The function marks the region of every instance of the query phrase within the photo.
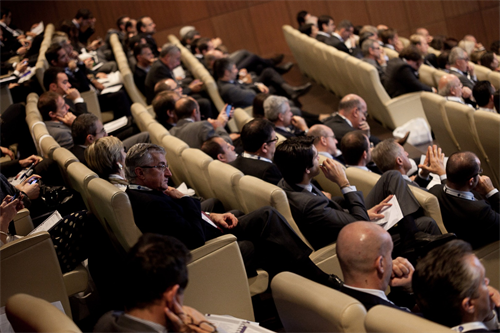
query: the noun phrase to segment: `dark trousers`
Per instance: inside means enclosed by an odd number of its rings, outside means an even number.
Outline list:
[[[254,72],[260,74],[265,68],[272,67],[274,64],[271,59],[265,59],[257,55],[246,50],[240,50],[231,54],[229,57],[232,61],[234,61],[238,69],[246,68],[248,72]]]
[[[123,116],[131,116],[131,112],[130,110],[131,106],[131,102],[129,97],[123,88],[119,90],[119,91],[102,95],[102,94],[98,95],[99,104],[102,112],[109,111],[113,111],[114,119],[117,119]]]

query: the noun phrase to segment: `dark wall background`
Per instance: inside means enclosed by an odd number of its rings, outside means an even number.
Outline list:
[[[135,18],[145,15],[151,16],[157,25],[156,39],[159,46],[165,43],[169,34],[178,35],[179,29],[185,25],[193,25],[205,36],[219,36],[230,51],[244,48],[265,56],[275,53],[290,53],[283,36],[281,28],[284,23],[297,27],[295,18],[297,11],[304,9],[316,15],[331,14],[337,23],[343,19],[350,19],[354,25],[370,24],[375,25],[383,23],[398,30],[401,36],[408,37],[420,26],[426,27],[432,35],[441,34],[460,39],[466,34],[471,33],[488,48],[493,41],[500,39],[500,0],[465,0],[453,1],[449,0],[365,1],[284,1],[280,0],[270,1],[140,1],[25,1],[2,1],[1,6],[10,8],[13,12],[13,23],[25,30],[33,23],[41,21],[57,24],[64,18],[71,19],[79,8],[89,8],[97,19],[96,32],[92,38],[99,36],[104,37],[108,28],[115,27],[115,20],[122,15],[128,15]]]

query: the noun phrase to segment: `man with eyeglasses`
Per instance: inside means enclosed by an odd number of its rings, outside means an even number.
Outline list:
[[[274,124],[263,118],[256,118],[246,124],[243,128],[241,134],[241,139],[243,146],[244,152],[236,158],[237,159],[229,164],[240,170],[246,175],[250,175],[258,178],[275,185],[281,180],[282,176],[278,168],[273,162],[274,155],[278,139],[275,130]]]
[[[438,94],[446,98],[446,100],[457,102],[462,104],[466,104],[465,100],[470,101],[470,97],[472,96],[472,92],[470,88],[463,86],[459,79],[456,75],[451,74],[447,74],[442,76],[439,80],[438,85]],[[471,107],[473,106],[469,104]]]
[[[457,76],[462,84],[472,90],[477,80],[474,69],[474,65],[469,61],[469,57],[465,50],[459,47],[454,47],[451,51],[449,57],[450,70],[448,71],[452,74]]]
[[[126,175],[130,184],[126,191],[132,207],[136,225],[144,233],[155,233],[172,236],[180,240],[191,250],[204,245],[206,241],[228,233],[235,235],[242,252],[248,276],[256,276],[256,267],[262,267],[272,276],[282,271],[290,271],[322,284],[339,289],[340,283],[337,277],[326,274],[311,261],[309,256],[312,251],[296,234],[283,217],[272,207],[264,207],[242,216],[239,212],[233,211],[238,217],[231,213],[218,214],[202,212],[199,200],[186,196],[174,188],[168,186],[168,180],[171,175],[165,156],[165,151],[162,147],[152,144],[137,144],[127,151],[126,164]]]
[[[317,150],[319,155],[322,155],[328,158],[333,159],[345,165],[345,161],[343,157],[342,153],[337,147],[338,142],[336,137],[332,129],[325,125],[317,124],[311,127],[307,134],[308,137],[312,137],[315,139],[314,144]]]
[[[387,65],[384,54],[382,52],[382,48],[377,40],[371,39],[366,39],[361,46],[361,49],[363,56],[362,60],[370,64],[376,68],[379,74],[380,80],[382,82]]]
[[[476,249],[500,239],[500,217],[499,213],[500,197],[498,190],[493,186],[489,177],[481,174],[481,163],[476,155],[471,152],[456,152],[449,157],[446,167],[447,180],[446,185],[436,185],[428,191],[435,195],[439,201],[444,224],[447,230],[456,234],[458,238],[468,242]]]

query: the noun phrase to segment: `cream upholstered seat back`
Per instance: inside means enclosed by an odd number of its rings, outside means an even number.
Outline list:
[[[150,136],[151,143],[158,145],[161,145],[163,137],[170,135],[169,131],[161,124],[156,121],[154,121],[149,124],[147,128]]]
[[[66,315],[53,305],[43,299],[25,294],[19,293],[9,298],[7,302],[6,309],[7,317],[15,332],[39,332],[70,333],[80,333],[81,331],[75,323]]]
[[[236,108],[234,111],[233,119],[234,119],[239,132],[241,132],[245,124],[253,119],[246,111],[240,108]]]
[[[439,333],[440,332],[453,332],[450,328],[430,321],[419,316],[403,311],[383,305],[377,305],[369,310],[366,316],[364,325],[367,332],[382,333],[395,333],[406,332],[410,333],[433,332]]]
[[[71,153],[70,151],[65,148],[61,147],[57,148],[53,151],[53,159],[57,164],[61,173],[61,175],[65,183],[65,184],[69,185],[69,181],[68,176],[67,169],[70,164],[77,162],[79,162],[78,158]]]
[[[338,291],[317,283],[295,274],[288,272],[283,272],[275,276],[272,281],[271,286],[273,297],[281,321],[284,327],[286,332],[365,332],[363,321],[366,314],[366,310],[360,302],[353,298]]]
[[[209,171],[208,170],[209,164],[213,162],[213,159],[202,151],[198,149],[189,148],[182,151],[182,157],[185,163],[186,170],[189,174],[191,180],[191,184],[195,190],[198,196],[205,198],[214,198],[215,196],[210,183]]]
[[[436,70],[436,69],[430,66],[423,64],[422,64],[419,69],[419,80],[423,83],[431,87],[436,87],[437,89],[437,85],[434,80],[434,76],[433,74]]]
[[[183,160],[182,157],[182,152],[189,147],[185,142],[172,135],[168,135],[163,137],[161,146],[165,149],[166,153],[166,158],[170,169],[172,173],[172,178],[175,184],[178,186],[184,181],[190,187],[191,181]]]
[[[484,111],[476,111],[474,114],[474,118],[476,129],[480,142],[488,158],[492,170],[496,175],[497,178],[500,182],[500,115]]]
[[[0,306],[5,306],[8,299],[12,296],[19,293],[25,293],[33,296],[42,298],[50,302],[61,301],[63,307],[68,317],[72,318],[70,306],[67,293],[58,259],[51,239],[49,233],[45,232],[39,232],[14,241],[6,244],[0,248],[0,261],[1,265],[0,276],[0,285],[2,291],[0,295]]]
[[[55,28],[53,24],[49,23],[45,28],[43,40],[40,46],[37,61],[35,65],[35,74],[38,81],[43,90],[45,90],[43,83],[44,72],[49,66],[45,56],[46,50],[50,47],[52,38]]]
[[[454,135],[450,125],[444,108],[445,98],[436,94],[428,92],[422,92],[421,99],[422,103],[427,119],[439,145],[442,149],[444,153],[448,156],[455,152],[460,150],[460,147]]]
[[[494,86],[496,90],[500,90],[500,73],[495,71],[492,71],[488,73],[488,81]]]
[[[82,163],[76,162],[69,165],[67,169],[68,179],[70,187],[79,192],[88,210],[90,210],[89,196],[87,188],[89,182],[93,179],[98,177],[97,174]]]
[[[357,190],[362,192],[365,199],[368,194],[378,181],[380,177],[377,173],[371,172],[357,168],[353,167],[346,168],[346,175],[351,185],[356,186]],[[371,208],[370,206],[366,208]]]
[[[60,148],[59,144],[52,136],[48,135],[40,138],[39,142],[40,148],[42,153],[44,157],[52,158],[54,153],[55,149]]]
[[[243,173],[239,170],[230,165],[214,159],[208,166],[209,178],[215,197],[222,202],[226,210],[239,210],[243,212],[247,211],[244,201],[241,196],[241,194],[238,190],[238,185],[240,180],[243,176]]]
[[[450,74],[440,69],[437,69],[437,70],[433,72],[434,82],[439,83],[440,78],[445,75],[449,75]]]
[[[392,49],[385,47],[383,47],[385,53],[389,58],[390,59],[398,58],[399,57],[399,53],[396,51]]]
[[[414,186],[408,186],[424,211],[424,214],[433,218],[443,234],[446,234],[447,232],[443,222],[440,208],[438,199],[432,194],[428,192]]]
[[[488,76],[491,71],[491,69],[484,66],[478,64],[474,64],[474,71],[477,77],[478,82],[479,81],[488,80]]]

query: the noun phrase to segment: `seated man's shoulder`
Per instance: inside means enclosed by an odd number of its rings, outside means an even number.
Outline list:
[[[144,323],[135,320],[124,314],[124,312],[118,311],[110,311],[102,316],[97,323],[94,328],[94,332],[157,332],[156,330],[149,326]]]

